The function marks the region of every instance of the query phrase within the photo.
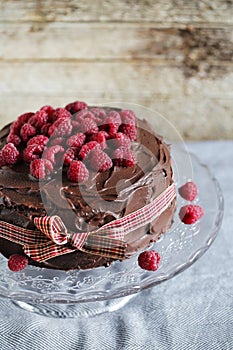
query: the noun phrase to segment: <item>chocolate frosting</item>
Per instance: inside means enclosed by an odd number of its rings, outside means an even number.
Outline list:
[[[83,232],[95,229],[115,219],[129,214],[149,203],[173,183],[173,176],[169,146],[153,131],[145,120],[137,120],[137,140],[131,145],[138,163],[133,167],[124,168],[115,166],[111,169],[102,173],[91,173],[87,182],[81,185],[69,182],[61,168],[56,175],[45,181],[37,181],[30,176],[28,164],[20,163],[11,167],[3,167],[0,171],[0,220],[25,228],[35,229],[33,219],[38,216],[53,215],[60,216],[69,230],[77,232]],[[133,231],[125,236],[126,248],[125,258],[148,246],[152,241],[156,241],[171,225],[176,203],[174,199],[169,208],[164,211],[159,217],[145,227]],[[78,251],[50,259],[42,263],[29,259],[30,264],[43,267],[59,269],[84,269],[102,266],[107,266],[114,260],[112,259]],[[7,257],[16,253],[24,254],[21,246],[0,237],[0,252]],[[10,128],[9,124],[0,131],[0,149],[5,143]]]

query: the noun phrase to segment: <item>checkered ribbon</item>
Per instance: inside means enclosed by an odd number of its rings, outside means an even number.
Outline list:
[[[125,257],[126,244],[124,239],[126,234],[141,227],[142,227],[156,219],[159,215],[169,207],[176,195],[175,186],[176,185],[172,184],[152,202],[138,210],[126,216],[111,222],[94,231],[82,233],[67,232],[67,229],[60,217],[56,216],[35,217],[34,222],[38,229],[34,231],[23,228],[1,221],[0,222],[0,237],[22,245],[25,253],[33,259],[39,262],[45,261],[57,256],[66,254],[78,250],[99,256],[103,256],[121,260]]]

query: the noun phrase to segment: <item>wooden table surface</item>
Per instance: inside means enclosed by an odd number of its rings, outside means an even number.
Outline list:
[[[12,120],[25,111],[34,110],[45,104],[60,106],[76,99],[85,100],[90,103],[106,103],[113,101],[132,102],[158,111],[174,125],[185,139],[203,139],[232,138],[233,134],[233,63],[233,0],[192,0],[162,0],[122,1],[106,0],[92,1],[32,0],[28,1],[2,0],[0,4],[0,126]],[[160,133],[167,126],[161,125]]]

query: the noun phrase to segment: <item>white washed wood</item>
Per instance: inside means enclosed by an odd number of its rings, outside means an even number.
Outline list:
[[[130,22],[134,21],[147,22],[184,23],[188,24],[193,23],[202,23],[233,24],[232,9],[232,0],[207,0],[203,1],[195,0],[142,0],[138,1],[112,0],[99,0],[95,1],[87,0],[71,0],[67,1],[61,0],[45,0],[41,1],[29,0],[25,1],[11,0],[3,0],[0,4],[0,20],[17,22],[22,21],[68,21],[66,22],[75,21],[110,21]]]

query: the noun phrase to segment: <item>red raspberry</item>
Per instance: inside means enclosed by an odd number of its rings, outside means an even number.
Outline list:
[[[27,143],[27,147],[34,144],[45,146],[48,142],[49,141],[48,137],[47,137],[43,135],[39,135],[32,137]]]
[[[87,118],[89,118],[93,120],[94,120],[95,117],[93,113],[88,110],[82,110],[77,113],[75,119],[76,117],[76,120],[80,122]]]
[[[81,183],[86,181],[88,179],[89,175],[89,173],[84,163],[78,160],[76,160],[71,163],[69,168],[67,172],[67,176],[69,180],[73,182],[77,182]]]
[[[51,123],[47,123],[41,127],[41,133],[44,135],[48,135],[48,131],[52,124]]]
[[[66,105],[65,109],[69,111],[72,114],[76,113],[81,110],[86,109],[87,109],[87,104],[85,102],[81,101],[76,101],[72,103],[71,103],[67,105]]]
[[[179,188],[179,194],[185,199],[189,201],[193,201],[196,198],[197,194],[197,187],[195,183],[191,181],[188,182]]]
[[[81,147],[84,143],[86,138],[85,134],[82,133],[78,133],[70,137],[67,141],[67,145],[70,147]]]
[[[7,137],[7,142],[9,143],[13,143],[16,147],[20,145],[21,141],[21,138],[17,135],[12,132],[10,132]]]
[[[77,148],[69,148],[65,153],[63,157],[63,161],[64,165],[70,165],[73,161],[74,159],[75,161],[75,157],[76,159],[78,155],[78,151],[79,149]]]
[[[90,162],[92,169],[99,172],[103,172],[110,169],[111,168],[113,164],[111,159],[106,153],[99,149],[94,149],[90,154]]]
[[[141,268],[145,270],[151,271],[155,271],[158,269],[161,258],[158,252],[154,251],[155,250],[151,250],[149,251],[145,251],[141,253],[140,254],[138,258],[138,263]]]
[[[45,146],[41,144],[31,144],[26,147],[23,152],[23,157],[24,161],[30,163],[32,161],[41,157],[43,151]]]
[[[104,119],[105,121],[106,115],[106,113],[104,109],[96,107],[94,107],[90,109],[90,112],[94,114],[94,118],[93,118],[95,122],[99,125],[100,125],[100,124]]]
[[[69,111],[68,111],[64,108],[58,108],[56,109],[55,109],[51,119],[52,119],[52,122],[54,122],[59,119],[62,118],[66,118],[70,119],[71,117],[71,115]]]
[[[110,112],[109,111],[107,115],[107,119],[109,118],[113,119],[114,124],[119,127],[122,122],[120,114],[116,111],[112,110]]]
[[[17,254],[13,254],[15,255],[11,255],[8,261],[8,267],[11,271],[16,272],[22,271],[28,264],[28,258],[25,256]]]
[[[42,107],[41,106],[40,111],[45,111],[47,113],[49,122],[53,121],[52,120],[52,117],[54,113],[54,111],[55,111],[53,107],[49,105],[46,105]]]
[[[101,131],[102,129],[109,133],[109,135],[113,136],[118,132],[119,126],[118,122],[115,122],[115,119],[112,117],[107,117],[104,122],[103,125],[100,126]]]
[[[15,134],[19,135],[21,127],[26,123],[27,123],[30,118],[31,117],[35,114],[31,112],[27,113],[25,113],[19,116],[16,121],[11,124],[11,131]]]
[[[107,132],[105,131],[100,131],[97,133],[92,135],[90,139],[91,141],[95,141],[99,143],[102,150],[106,148],[107,147],[106,140],[109,136]]]
[[[187,205],[185,206],[184,206],[180,209],[179,216],[182,222],[186,224],[193,224],[201,218],[204,214],[203,208],[197,205]]]
[[[131,167],[135,166],[136,162],[133,152],[129,149],[125,148],[124,151],[124,166],[127,167]]]
[[[93,120],[89,118],[87,118],[83,119],[80,123],[80,131],[89,135],[93,134],[98,132],[98,127],[94,120]]]
[[[121,147],[114,151],[112,156],[114,165],[124,167],[131,167],[135,166],[136,162],[135,158],[131,150],[127,148]]]
[[[136,122],[136,116],[133,111],[129,110],[121,110],[120,113],[123,125],[124,124],[134,124],[135,126]]]
[[[120,166],[124,166],[124,149],[122,146],[121,148],[117,148],[113,153],[112,156],[113,160],[113,164],[120,167]]]
[[[32,112],[28,112],[23,114],[19,116],[18,115],[17,121],[21,123],[21,125],[22,125],[28,122],[28,120],[35,114]]]
[[[136,126],[133,124],[122,124],[119,129],[119,131],[123,133],[129,137],[131,141],[135,141],[136,140],[137,132]]]
[[[129,148],[131,143],[131,142],[128,136],[120,132],[119,132],[114,136],[115,137],[111,139],[111,143],[114,148],[125,147],[125,148]]]
[[[55,121],[49,129],[48,131],[48,135],[51,136],[56,137],[69,136],[72,130],[72,126],[71,121],[69,118],[62,117]]]
[[[2,148],[1,152],[1,156],[6,164],[12,165],[16,163],[19,157],[19,152],[13,143],[8,143]]]
[[[20,134],[21,137],[24,142],[27,142],[29,139],[30,138],[36,135],[37,131],[35,127],[28,123],[25,124],[21,127]]]
[[[31,175],[38,179],[43,179],[47,177],[53,170],[53,166],[51,162],[49,160],[43,159],[34,159],[30,164],[30,171]]]
[[[76,120],[73,120],[71,121],[73,128],[74,129],[78,131],[79,131],[80,122]]]
[[[50,138],[49,142],[50,144],[50,146],[54,146],[63,144],[64,140],[65,141],[63,137],[56,137],[54,138]]]
[[[34,126],[39,129],[45,124],[47,123],[48,119],[48,115],[46,111],[42,110],[38,111],[28,120],[28,123]]]
[[[99,142],[93,141],[91,141],[82,146],[81,151],[80,149],[79,156],[82,158],[80,159],[85,159],[91,150],[92,150],[97,147],[100,147],[98,143]]]
[[[58,157],[61,155],[59,154],[64,152],[64,148],[62,146],[58,145],[54,145],[46,149],[43,153],[43,159],[47,159],[48,160],[53,164],[57,163]],[[56,160],[55,158],[56,156]]]

